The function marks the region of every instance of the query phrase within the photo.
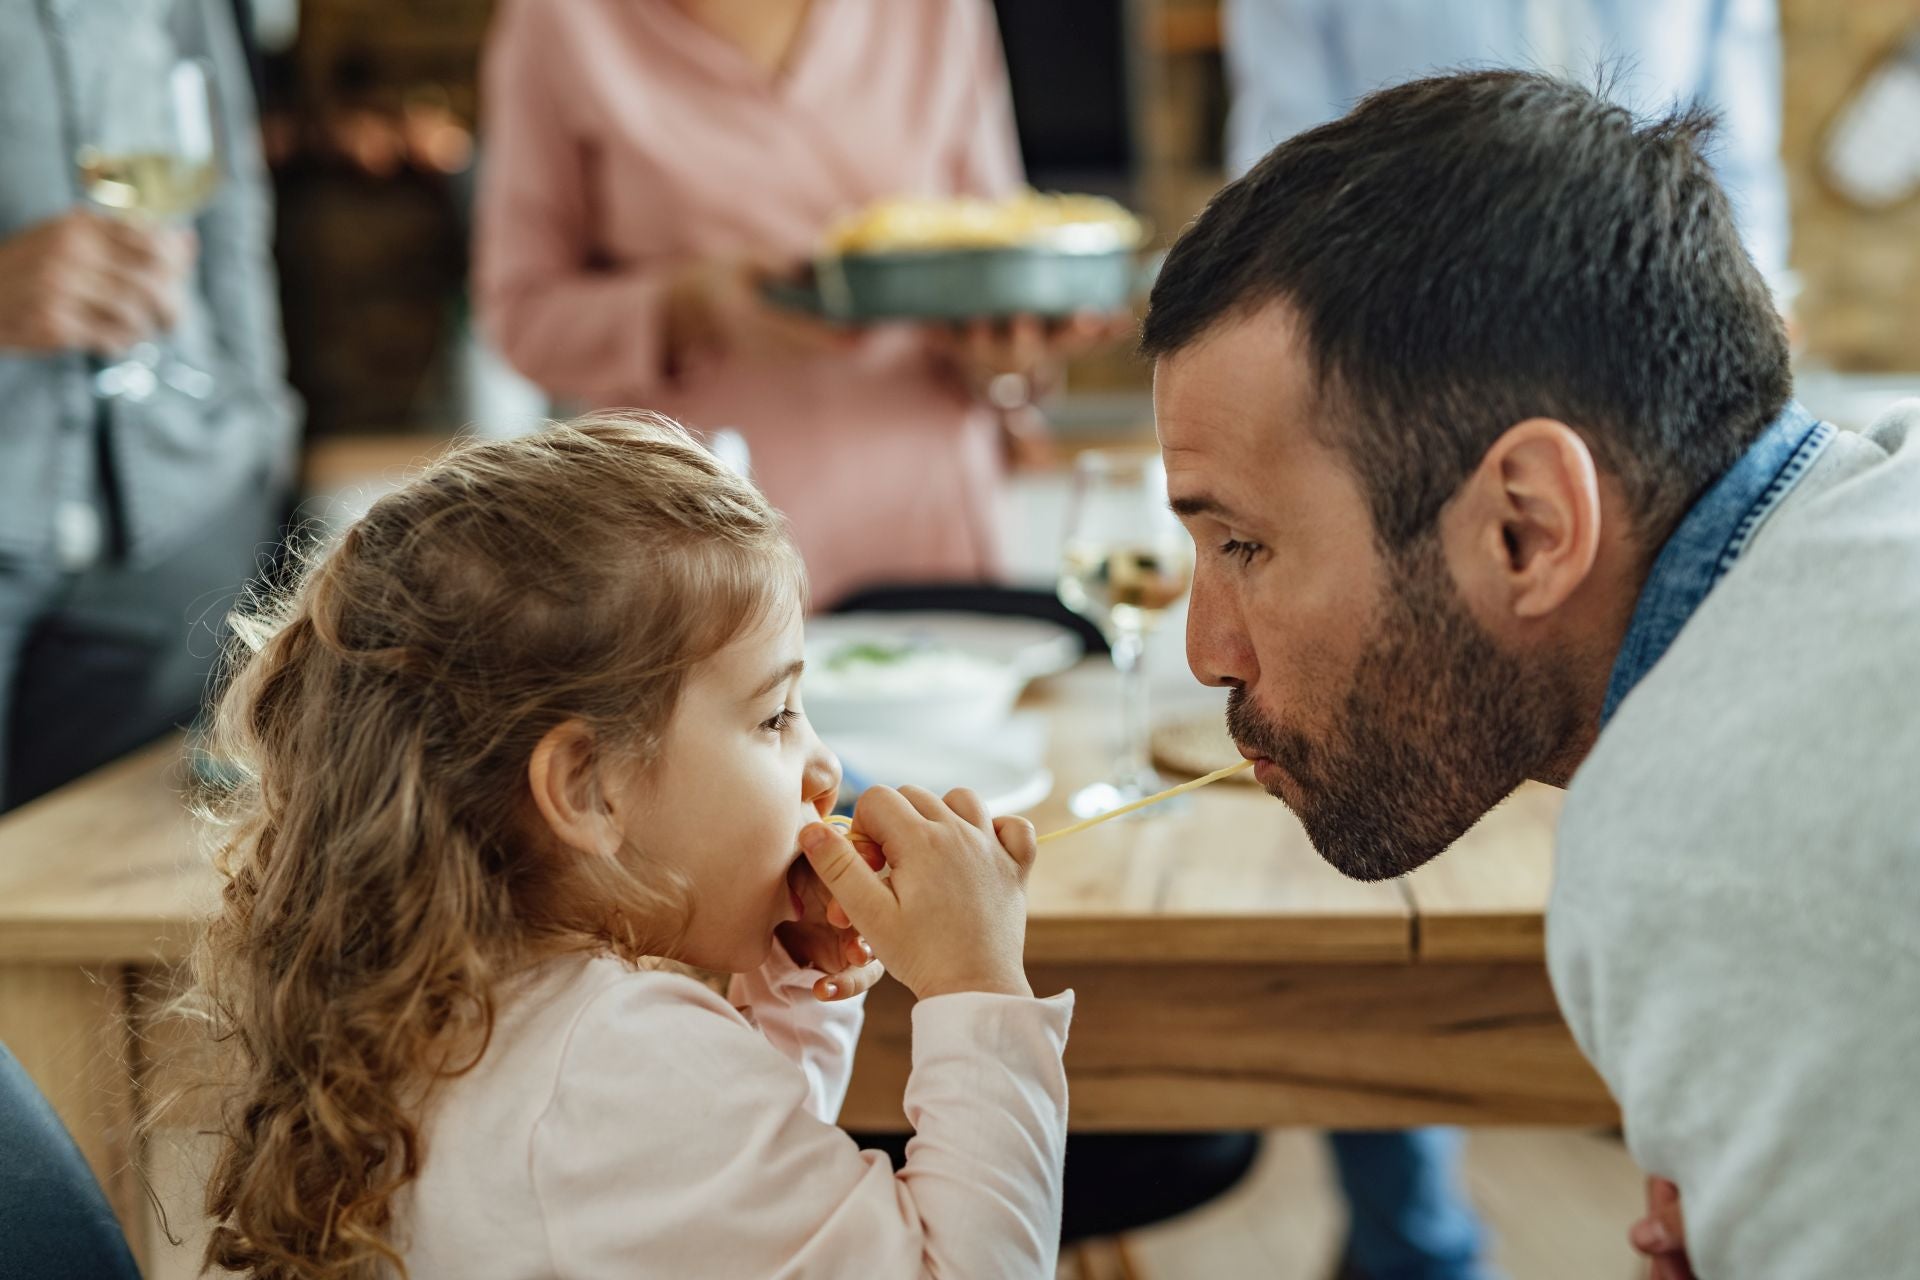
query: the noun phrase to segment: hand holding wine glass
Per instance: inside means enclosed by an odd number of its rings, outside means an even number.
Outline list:
[[[143,237],[155,244],[186,243],[185,223],[211,201],[219,185],[221,171],[212,82],[205,65],[193,59],[164,60],[147,75],[129,73],[110,82],[101,97],[91,139],[79,148],[75,158],[81,186],[95,208],[122,224],[129,233],[123,241]],[[178,294],[169,314],[138,337],[127,356],[95,374],[96,394],[139,401],[163,385],[194,399],[208,399],[215,391],[214,378],[159,346],[178,314]]]
[[[0,242],[0,349],[41,355],[75,350],[112,358],[170,328],[178,318],[196,251],[194,236],[184,228],[130,223],[81,207],[29,227]]]

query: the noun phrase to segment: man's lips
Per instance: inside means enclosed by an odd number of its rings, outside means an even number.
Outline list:
[[[1282,778],[1288,778],[1284,770],[1268,757],[1243,744],[1236,743],[1236,748],[1242,757],[1254,763],[1253,773],[1256,779],[1262,786],[1269,789]]]

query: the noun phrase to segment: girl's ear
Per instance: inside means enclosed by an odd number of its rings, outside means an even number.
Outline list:
[[[563,846],[587,853],[610,857],[617,853],[622,840],[599,779],[596,743],[591,730],[579,719],[570,719],[549,730],[532,751],[528,766],[528,778],[534,804],[548,828]]]

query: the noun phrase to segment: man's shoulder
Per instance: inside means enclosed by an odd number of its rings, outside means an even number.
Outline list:
[[[1903,699],[1907,669],[1920,641],[1920,398],[1898,405],[1863,432],[1839,432],[1793,492],[1782,501],[1621,709],[1620,727],[1677,734],[1676,748],[1705,736],[1734,737],[1722,747],[1734,753],[1760,741],[1818,739],[1870,709],[1849,698],[1883,702],[1887,693]]]
[[[1563,845],[1580,843],[1589,832],[1649,826],[1710,856],[1714,850],[1804,838],[1844,820],[1850,829],[1920,828],[1920,788],[1910,784],[1920,753],[1920,695],[1913,690],[1912,667],[1920,651],[1920,405],[1906,401],[1863,433],[1841,433],[1617,711],[1574,781],[1562,827]]]

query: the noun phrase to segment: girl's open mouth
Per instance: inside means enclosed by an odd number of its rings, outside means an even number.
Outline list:
[[[805,915],[806,903],[801,887],[804,877],[811,874],[810,868],[806,862],[804,855],[799,855],[789,869],[786,875],[786,881],[792,913],[791,919],[796,920],[802,919]]]

